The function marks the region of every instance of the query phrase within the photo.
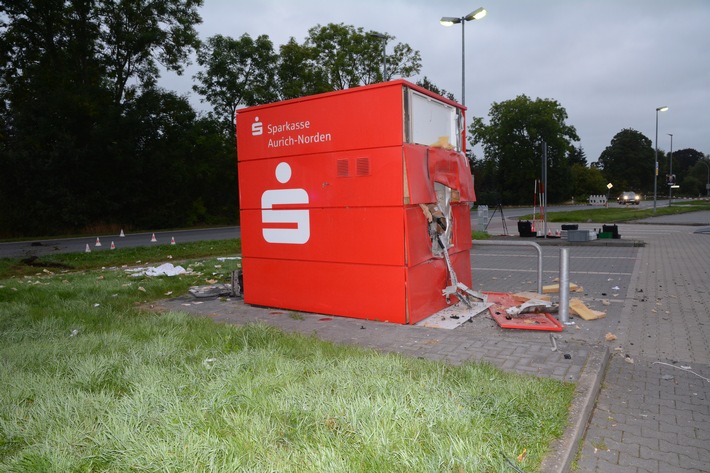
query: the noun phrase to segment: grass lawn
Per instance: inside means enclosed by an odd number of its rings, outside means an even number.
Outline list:
[[[558,222],[563,223],[583,223],[587,222],[596,223],[617,223],[631,221],[656,216],[671,215],[691,212],[703,210],[710,210],[710,201],[689,201],[687,202],[674,202],[672,207],[657,207],[655,215],[652,209],[639,209],[634,206],[622,206],[612,203],[609,204],[609,208],[593,208],[582,210],[551,212],[547,213],[547,221],[554,223]],[[531,220],[532,214],[519,217],[519,220]]]
[[[234,240],[37,258],[30,267],[15,260],[0,261],[0,471],[21,472],[124,472],[133,471],[206,472],[513,472],[505,457],[511,459],[522,472],[537,471],[550,442],[563,433],[575,385],[539,378],[505,373],[487,364],[451,365],[318,341],[315,337],[287,334],[266,325],[230,326],[178,312],[157,313],[143,309],[157,299],[185,293],[189,286],[228,281],[239,260],[217,260],[216,255],[233,256],[239,248]],[[189,273],[173,277],[131,276],[123,265],[156,265],[168,261],[182,265]],[[520,463],[515,458],[526,448],[528,456]]]

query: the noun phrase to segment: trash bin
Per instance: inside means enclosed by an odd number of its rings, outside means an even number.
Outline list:
[[[237,112],[237,137],[244,299],[249,304],[365,319],[414,324],[457,301],[456,297],[448,299],[441,293],[451,280],[449,265],[463,285],[471,287],[471,228],[470,203],[475,200],[473,181],[465,155],[465,122],[463,106],[406,81],[398,80],[242,109]]]
[[[518,221],[517,226],[518,224],[518,230],[520,237],[536,237],[536,233],[532,231],[532,223],[529,221]]]
[[[620,239],[620,235],[618,231],[618,227],[615,223],[614,225],[603,225],[602,228],[602,232],[605,233],[611,233],[611,238],[616,239]]]

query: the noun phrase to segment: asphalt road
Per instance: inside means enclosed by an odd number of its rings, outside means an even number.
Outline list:
[[[177,243],[228,239],[240,237],[240,226],[228,227],[154,232],[157,242],[151,242],[153,233],[143,233],[127,234],[123,237],[116,235],[102,235],[73,238],[53,239],[38,239],[22,241],[0,243],[0,258],[9,258],[39,256],[62,253],[82,252],[86,250],[87,244],[91,251],[109,251],[112,241],[116,248],[127,248],[163,244],[169,244],[173,237]],[[504,207],[503,211],[506,219],[513,218],[532,213],[532,207]],[[584,209],[600,208],[582,204],[567,206],[548,206],[548,212],[568,211]],[[501,217],[499,213],[494,214],[494,208],[489,206],[489,218],[497,220]],[[652,208],[653,200],[640,202],[639,208]],[[657,207],[663,207],[668,205],[668,200],[657,200]],[[471,212],[472,220],[476,229],[476,212]],[[96,238],[100,240],[101,246],[96,246]],[[612,206],[619,206],[615,201],[608,204]]]
[[[176,243],[182,243],[199,241],[222,240],[240,237],[240,227],[233,226],[216,228],[166,231],[162,232],[126,234],[123,238],[118,235],[102,235],[91,237],[86,237],[55,239],[41,239],[13,242],[0,243],[0,258],[9,258],[39,256],[62,253],[82,252],[86,250],[87,244],[91,251],[110,251],[112,241],[116,248],[128,248],[154,245],[169,244],[174,237]],[[102,246],[95,246],[98,238]],[[154,234],[157,242],[151,241]]]

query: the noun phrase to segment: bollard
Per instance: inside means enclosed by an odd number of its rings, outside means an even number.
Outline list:
[[[559,277],[560,281],[560,294],[559,307],[560,321],[566,325],[571,325],[575,322],[570,322],[569,317],[569,248],[564,247],[560,249],[560,273]]]

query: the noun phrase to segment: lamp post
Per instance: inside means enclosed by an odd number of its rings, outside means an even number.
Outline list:
[[[654,194],[653,213],[656,214],[657,200],[657,189],[658,167],[658,147],[657,143],[658,139],[658,116],[659,112],[665,111],[669,110],[667,106],[656,107],[656,118],[655,141],[655,157],[654,180]]]
[[[699,162],[703,163],[708,169],[707,181],[706,186],[706,196],[710,198],[710,164],[709,164],[703,160],[699,160]]]
[[[669,183],[668,181],[669,189],[669,207],[673,206],[672,205],[672,190],[675,183],[673,176],[672,158],[673,156],[673,134],[669,133],[667,134],[671,137],[670,146],[669,169]]]
[[[465,106],[465,22],[467,21],[480,19],[486,16],[487,12],[484,8],[481,7],[462,17],[441,17],[440,24],[444,26],[451,26],[460,23],[462,26],[462,87],[461,104]]]
[[[375,32],[371,32],[370,35],[383,41],[383,46],[382,44],[383,52],[383,82],[387,81],[387,70],[386,51],[386,47],[388,38],[387,35]]]

